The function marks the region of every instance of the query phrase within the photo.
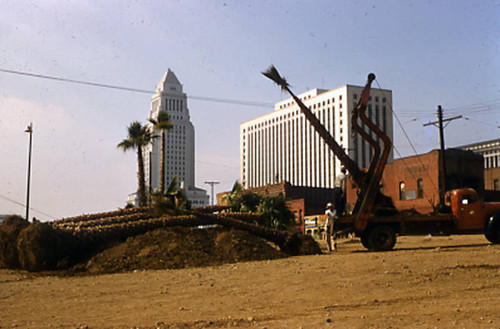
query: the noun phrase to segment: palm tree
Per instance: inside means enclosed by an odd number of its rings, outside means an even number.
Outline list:
[[[262,216],[263,223],[261,225],[276,229],[282,230],[287,229],[292,222],[294,218],[294,214],[288,207],[285,198],[281,195],[276,196],[263,196],[261,199],[257,208],[257,212]]]
[[[160,184],[160,193],[164,193],[165,189],[165,131],[173,128],[173,124],[171,120],[170,121],[170,116],[165,110],[161,110],[158,114],[157,120],[150,118],[149,120],[153,125],[154,128],[161,131],[161,161]]]
[[[267,70],[261,73],[274,82],[284,91],[291,95],[306,118],[315,129],[316,131],[332,151],[346,167],[349,171],[351,175],[356,182],[358,186],[363,187],[367,186],[365,175],[359,168],[357,164],[346,154],[343,148],[339,145],[321,122],[303,102],[291,91],[290,86],[284,77],[282,77],[274,65],[271,65]]]
[[[224,205],[230,207],[232,211],[239,211],[240,209],[240,205],[239,205],[237,200],[243,189],[242,185],[240,184],[238,180],[236,180],[230,192],[225,194],[222,198],[222,200]]]
[[[176,174],[173,178],[167,189],[163,193],[159,192],[153,193],[152,198],[152,214],[157,217],[167,214],[166,215],[174,216],[187,214],[191,209],[191,205],[185,194],[184,189],[178,187],[178,178]]]
[[[128,137],[120,142],[117,146],[117,148],[122,148],[124,152],[131,149],[137,149],[138,174],[138,186],[139,206],[147,206],[147,200],[145,182],[145,176],[143,156],[143,147],[149,143],[153,137],[150,131],[138,121],[134,121],[127,127],[128,133]]]

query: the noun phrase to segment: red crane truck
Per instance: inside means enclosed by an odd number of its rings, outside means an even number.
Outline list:
[[[484,234],[489,241],[495,244],[500,243],[500,203],[485,203],[481,201],[476,191],[470,188],[465,188],[447,191],[443,199],[445,204],[440,207],[440,212],[424,215],[403,213],[396,210],[391,199],[380,192],[379,185],[392,145],[387,135],[373,122],[366,115],[366,111],[372,82],[376,79],[374,74],[369,74],[368,79],[361,96],[352,114],[351,123],[354,130],[373,147],[373,157],[367,171],[362,171],[337,143],[333,137],[319,120],[311,111],[290,89],[286,80],[282,78],[275,67],[271,66],[264,74],[292,96],[302,112],[318,133],[348,171],[353,181],[359,189],[359,195],[351,215],[343,216],[338,222],[338,227],[344,232],[354,232],[361,240],[363,246],[372,251],[385,251],[393,249],[398,235],[437,234]],[[383,146],[382,150],[374,137],[360,126],[358,119],[382,141]]]

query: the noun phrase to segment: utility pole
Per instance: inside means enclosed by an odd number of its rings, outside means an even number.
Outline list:
[[[205,184],[207,184],[211,186],[211,205],[214,205],[214,185],[219,184],[219,182],[215,181],[206,181]]]
[[[33,125],[31,122],[30,124],[25,131],[25,132],[29,133],[29,148],[28,165],[27,186],[26,208],[26,221],[29,221],[29,212],[30,192],[30,187],[31,167],[32,147],[32,143]]]
[[[444,195],[447,189],[446,184],[446,173],[445,152],[445,148],[444,131],[443,122],[449,122],[456,119],[462,118],[462,115],[453,117],[451,118],[443,119],[442,106],[438,105],[437,115],[438,117],[438,121],[426,123],[423,126],[435,125],[438,124],[440,141],[440,163],[439,161],[440,169],[440,187],[439,191],[440,203],[441,208],[444,207]]]

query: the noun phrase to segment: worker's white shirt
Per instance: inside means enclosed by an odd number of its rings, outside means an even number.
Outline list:
[[[325,223],[325,228],[329,227],[330,224],[334,222],[333,221],[336,215],[336,210],[332,210],[328,209],[325,212],[325,213],[327,216]]]
[[[340,172],[336,177],[335,182],[335,187],[341,188],[343,191],[345,188],[346,175],[344,173]]]

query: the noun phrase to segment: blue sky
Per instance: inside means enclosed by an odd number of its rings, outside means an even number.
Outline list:
[[[152,94],[129,92],[40,79],[0,72],[0,146],[3,156],[0,174],[0,213],[24,213],[28,136],[24,131],[31,121],[34,126],[34,143],[31,205],[34,209],[32,215],[44,220],[100,211],[113,210],[124,206],[127,195],[137,189],[135,153],[124,153],[115,147],[126,135],[126,125],[135,120],[146,121],[153,91],[167,69],[173,70],[183,85],[186,95],[272,104],[288,97],[259,73],[273,63],[286,76],[296,94],[315,88],[333,89],[345,84],[364,85],[368,73],[375,72],[380,87],[393,90],[393,110],[413,143],[411,147],[396,120],[394,142],[398,152],[403,155],[426,152],[439,146],[437,128],[421,126],[435,120],[437,106],[442,104],[446,118],[460,114],[466,118],[450,122],[445,131],[446,145],[451,147],[498,138],[500,128],[500,1],[209,1],[20,1],[0,0],[0,69],[12,70],[147,90]],[[239,123],[272,111],[272,107],[233,104],[190,99],[188,104],[196,132],[196,185],[209,190],[204,181],[219,181],[215,192],[228,190],[239,176]]]

